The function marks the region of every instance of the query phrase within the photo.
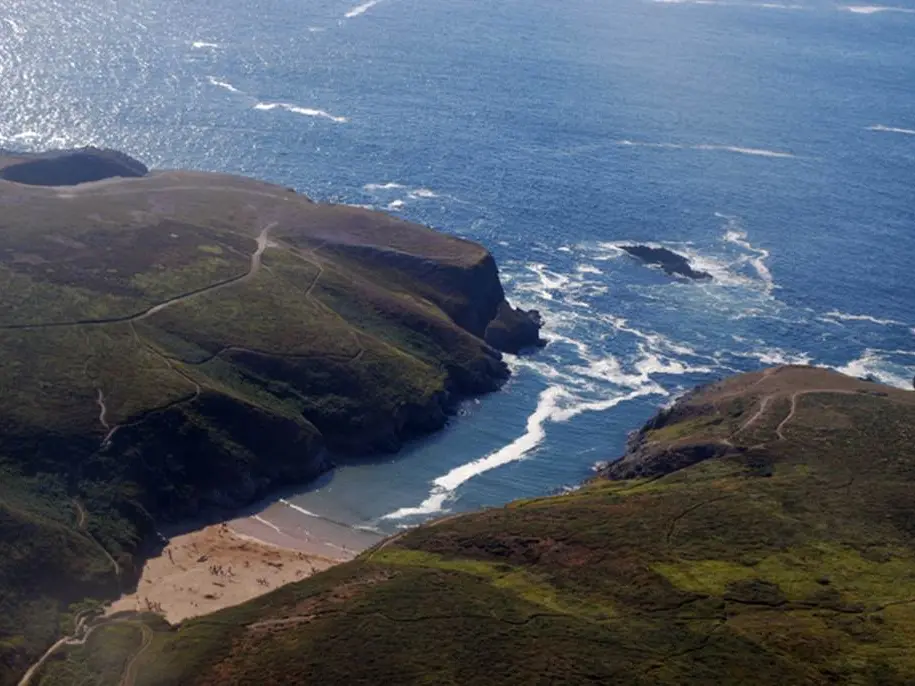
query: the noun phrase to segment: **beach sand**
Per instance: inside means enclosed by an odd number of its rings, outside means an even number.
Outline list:
[[[317,549],[311,542],[276,531],[251,517],[211,526],[172,538],[160,555],[146,561],[136,593],[124,596],[110,606],[109,613],[121,611],[150,610],[160,613],[172,623],[242,603],[286,584],[300,580],[354,556],[355,552],[339,551],[338,555],[328,556],[324,548]]]

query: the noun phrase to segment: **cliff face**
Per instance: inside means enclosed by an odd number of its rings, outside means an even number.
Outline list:
[[[61,527],[84,544],[104,581],[92,577],[91,586],[115,587],[129,577],[138,543],[153,531],[155,520],[192,516],[204,508],[249,503],[278,485],[307,481],[329,467],[333,451],[368,452],[396,450],[406,439],[442,427],[457,396],[495,390],[509,373],[498,352],[482,339],[491,320],[506,306],[495,263],[484,247],[388,216],[351,207],[321,205],[282,188],[232,176],[183,172],[146,173],[145,166],[115,153],[89,150],[34,157],[0,155],[0,286],[5,294],[0,307],[0,462],[4,482],[38,529],[53,538]],[[0,565],[0,584],[15,600],[0,602],[10,621],[0,625],[0,662],[13,671],[54,633],[57,614],[72,597],[57,580],[43,578],[25,588],[19,563],[21,542],[4,540],[6,562]],[[25,617],[35,602],[44,603],[48,625],[38,628]],[[118,575],[106,557],[118,560]]]
[[[251,602],[171,629],[150,624],[156,638],[137,661],[138,686],[241,683],[312,684],[394,683],[399,684],[722,684],[741,685],[915,684],[915,662],[909,649],[915,614],[915,457],[911,428],[915,422],[915,395],[820,369],[790,367],[737,376],[695,391],[650,422],[635,436],[626,457],[574,492],[447,518],[392,538],[355,560]],[[92,644],[73,650],[68,662],[89,670],[120,643],[103,629]]]

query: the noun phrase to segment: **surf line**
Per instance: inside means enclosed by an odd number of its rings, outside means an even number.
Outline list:
[[[569,406],[562,405],[560,401],[574,397],[562,386],[551,386],[540,393],[537,407],[527,420],[525,433],[506,446],[484,457],[457,467],[433,481],[429,495],[419,506],[401,508],[383,516],[382,520],[393,520],[422,515],[431,515],[444,510],[445,503],[452,498],[456,490],[470,479],[497,468],[523,459],[541,443],[546,435],[546,422],[564,422],[584,412],[607,410],[623,402],[647,395],[663,392],[656,384],[648,384],[629,393],[599,401],[583,402]]]

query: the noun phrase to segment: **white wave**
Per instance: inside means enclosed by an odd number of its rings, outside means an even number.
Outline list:
[[[195,41],[191,44],[193,49],[215,49],[220,47],[220,45],[216,43],[201,41]]]
[[[731,355],[738,357],[757,359],[764,364],[776,366],[789,365],[810,365],[812,361],[812,357],[805,352],[795,353],[789,352],[782,349],[774,347],[760,350],[744,352],[732,352]]]
[[[515,290],[523,294],[530,294],[544,301],[552,301],[556,299],[554,293],[568,295],[566,289],[571,281],[571,276],[551,271],[543,263],[531,263],[524,266],[529,274],[533,274],[538,278],[534,281],[528,280],[524,281],[517,279],[515,286]]]
[[[794,158],[795,154],[784,151],[728,145],[706,144],[694,144],[658,143],[634,141],[626,139],[615,141],[618,146],[629,147],[640,147],[677,150],[717,151],[772,158]]]
[[[430,199],[439,197],[438,194],[431,190],[426,188],[421,188],[410,191],[409,197],[415,199],[419,198],[426,199]]]
[[[858,378],[874,378],[885,384],[905,389],[911,389],[913,382],[912,377],[915,367],[905,367],[901,365],[893,365],[875,350],[867,349],[860,358],[855,359],[840,367],[833,367],[840,372]]]
[[[283,533],[281,529],[276,525],[260,516],[261,515],[254,515],[250,518],[274,530],[279,533]]]
[[[11,141],[26,140],[33,140],[42,138],[42,135],[40,133],[33,131],[25,131],[12,136],[7,139]]]
[[[405,201],[401,200],[395,200],[387,205],[387,210],[396,210],[401,208],[405,206]]]
[[[866,128],[868,130],[878,132],[884,132],[915,136],[915,130],[911,129],[892,127],[877,124]]]
[[[702,253],[691,247],[685,246],[676,246],[674,249],[686,257],[694,269],[712,274],[713,280],[705,285],[712,283],[729,287],[754,288],[758,289],[760,285],[758,281],[735,270],[744,260],[728,261]],[[763,287],[768,292],[770,284],[764,283]],[[700,283],[695,285],[704,285]]]
[[[278,502],[300,513],[310,517],[321,518],[321,516],[284,499],[279,499]]]
[[[678,360],[663,357],[653,352],[649,352],[642,348],[643,357],[635,363],[636,369],[646,378],[650,378],[651,374],[682,375],[690,373],[710,373],[714,370],[705,366],[690,366]]]
[[[697,145],[691,147],[696,150],[723,151],[747,155],[777,158],[792,158],[796,156],[788,152],[765,149],[751,148],[727,145]]]
[[[378,4],[382,0],[368,0],[368,1],[353,8],[344,15],[345,18],[353,18],[362,15],[370,9]]]
[[[892,319],[883,319],[868,315],[858,315],[845,313],[838,311],[832,311],[825,314],[821,319],[822,320],[858,321],[871,323],[886,326],[905,326],[905,323]]]
[[[287,103],[257,103],[253,109],[264,111],[270,111],[279,108],[297,114],[305,116],[328,119],[336,123],[346,123],[349,119],[339,116],[335,116],[323,110],[302,107]]]
[[[241,91],[228,82],[219,80],[212,76],[208,76],[208,80],[211,85],[227,90],[233,93],[241,93]]]
[[[744,258],[753,266],[759,278],[767,285],[767,291],[771,291],[775,286],[773,277],[765,261],[770,257],[770,252],[764,249],[755,247],[749,242],[747,231],[741,227],[738,218],[719,213],[715,213],[717,217],[726,220],[724,240],[740,247],[755,255]]]
[[[443,511],[445,504],[454,497],[457,489],[466,482],[486,472],[523,459],[541,444],[546,435],[546,422],[564,422],[584,412],[607,410],[627,400],[657,392],[658,388],[654,386],[638,389],[627,394],[597,401],[579,401],[563,387],[554,385],[549,387],[540,394],[536,409],[527,419],[526,432],[510,444],[484,457],[454,468],[446,474],[434,480],[428,497],[418,507],[404,507],[383,516],[382,519],[390,520],[422,515],[428,515]]]
[[[381,190],[387,190],[402,189],[407,188],[403,185],[395,182],[388,182],[383,184],[379,184],[373,183],[364,185],[363,189],[370,192]]]
[[[15,35],[22,35],[26,33],[25,29],[24,29],[16,22],[10,18],[5,18],[4,21],[9,25]]]
[[[308,30],[311,33],[315,33],[322,32],[326,31],[326,28],[322,27],[310,26],[309,25]]]
[[[803,5],[774,2],[733,2],[725,0],[652,0],[655,4],[676,5],[691,5],[712,6],[735,7],[748,7],[764,9],[791,10],[793,11],[806,9]]]
[[[890,6],[879,6],[869,5],[861,6],[857,5],[855,6],[843,6],[839,9],[852,13],[862,15],[871,15],[881,13],[890,12],[910,14],[915,14],[915,9]]]

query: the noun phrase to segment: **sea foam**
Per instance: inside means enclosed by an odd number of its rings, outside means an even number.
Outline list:
[[[915,130],[911,129],[887,126],[879,124],[867,127],[867,130],[877,132],[893,133],[907,135],[915,136]]]
[[[280,109],[304,116],[327,119],[336,123],[346,123],[348,118],[340,116],[335,116],[323,110],[318,109],[306,108],[287,103],[257,103],[253,109],[264,111],[270,111],[276,109]]]
[[[833,320],[846,321],[866,322],[878,325],[887,326],[906,326],[903,322],[897,320],[885,318],[878,318],[870,315],[850,314],[834,310],[825,314],[821,319],[827,321]]]
[[[640,147],[660,149],[728,152],[738,154],[760,157],[775,158],[795,158],[795,154],[786,151],[730,145],[710,144],[694,144],[660,143],[637,141],[625,139],[615,141],[616,145],[624,147]]]
[[[219,80],[212,76],[208,76],[208,80],[211,85],[227,90],[233,93],[241,93],[241,91],[228,82]]]
[[[915,14],[915,9],[890,6],[842,6],[841,9],[848,12],[861,15],[870,15],[888,12],[911,14]]]
[[[447,502],[452,499],[460,486],[479,475],[525,458],[541,444],[546,435],[546,422],[564,422],[584,412],[606,410],[628,400],[658,391],[654,386],[635,390],[627,394],[596,401],[577,401],[564,387],[553,385],[544,390],[539,397],[537,407],[527,420],[525,433],[509,444],[486,456],[459,466],[434,480],[429,495],[419,506],[401,508],[383,516],[384,520],[393,520],[416,516],[435,514],[444,510]]]
[[[321,518],[321,516],[302,507],[281,498],[278,502],[304,515],[317,518]]]
[[[859,378],[874,378],[885,384],[904,389],[911,389],[913,382],[912,378],[915,371],[915,367],[909,367],[893,364],[877,351],[872,349],[868,349],[858,358],[853,360],[842,366],[834,367],[839,372]]]
[[[368,1],[353,8],[344,15],[345,18],[353,18],[362,15],[370,9],[378,4],[382,0],[368,0]]]

